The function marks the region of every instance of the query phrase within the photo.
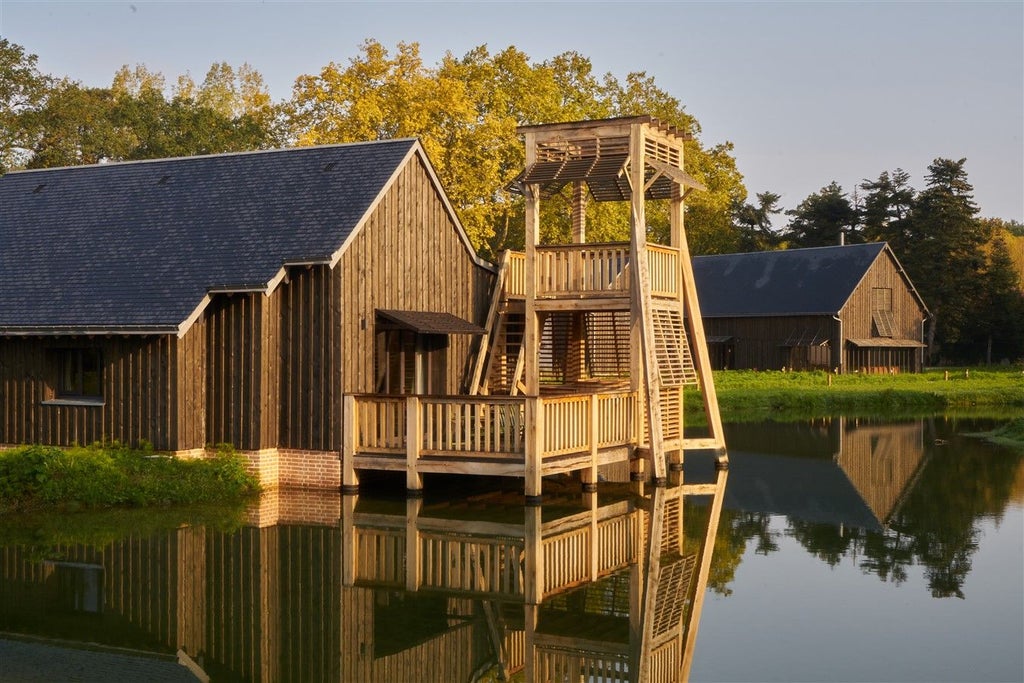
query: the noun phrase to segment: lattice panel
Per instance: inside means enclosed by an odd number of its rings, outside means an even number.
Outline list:
[[[629,376],[631,351],[630,344],[630,315],[628,311],[616,311],[614,312],[593,312],[586,314],[585,320],[586,338],[586,369],[590,378],[623,378]]]
[[[538,367],[539,379],[541,383],[558,384],[565,382],[571,362],[578,362],[578,358],[570,358],[570,343],[572,323],[572,314],[559,312],[546,314],[541,323],[540,346],[539,350]],[[573,350],[578,357],[578,345]]]
[[[662,565],[658,583],[653,628],[653,635],[655,639],[682,625],[685,607],[696,566],[696,555],[692,554]]]
[[[661,549],[662,553],[678,553],[681,546],[681,532],[680,523],[681,517],[680,510],[682,503],[679,497],[665,500],[664,509],[664,520],[661,544]]]
[[[697,377],[681,311],[676,308],[652,308],[651,312],[653,320],[655,340],[655,349],[662,386],[671,387],[697,384]]]

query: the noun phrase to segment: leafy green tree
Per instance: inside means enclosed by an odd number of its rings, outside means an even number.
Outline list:
[[[513,46],[493,54],[482,45],[459,57],[447,53],[435,67],[424,66],[416,44],[399,43],[393,54],[377,41],[369,40],[362,45],[360,54],[345,65],[330,63],[317,74],[298,77],[288,109],[291,136],[300,144],[318,144],[413,136],[420,138],[475,247],[492,259],[503,249],[522,246],[523,200],[508,189],[524,165],[522,145],[515,132],[518,125],[649,114],[697,135],[700,127],[675,98],[656,86],[653,79],[640,71],[620,80],[609,74],[597,78],[587,57],[570,51],[538,64]],[[729,224],[731,203],[746,196],[728,144],[705,150],[696,139],[687,143],[686,169],[709,188],[709,192],[695,194],[688,206],[687,222],[689,234],[713,232]],[[588,240],[623,239],[627,232],[625,208],[591,202],[587,208]],[[570,230],[566,203],[555,199],[542,206],[542,240],[564,239]],[[668,233],[668,215],[664,207],[648,211],[653,235]]]
[[[32,115],[43,104],[52,79],[37,70],[37,55],[26,53],[23,47],[0,37],[0,175],[10,170],[24,165],[36,135],[35,125],[38,119]]]
[[[865,180],[858,186],[865,192],[860,217],[864,238],[868,241],[887,241],[899,258],[910,250],[909,218],[915,197],[915,191],[909,184],[910,174],[898,168],[891,173],[883,171],[875,181]]]
[[[812,193],[794,209],[786,212],[791,218],[784,236],[791,247],[811,247],[839,245],[842,241],[851,243],[862,241],[856,230],[858,223],[858,214],[856,209],[838,184],[834,181],[816,193]]]
[[[42,107],[29,116],[37,133],[31,147],[31,157],[26,165],[30,168],[39,168],[99,163],[106,160],[119,160],[127,157],[133,145],[133,135],[118,123],[113,113],[118,102],[110,89],[81,87],[78,83],[63,80],[50,90]]]
[[[927,188],[919,193],[914,203],[907,232],[909,249],[900,258],[933,316],[929,325],[929,349],[934,359],[942,346],[953,349],[957,343],[970,338],[970,331],[978,322],[978,284],[983,281],[987,263],[984,247],[991,237],[991,229],[976,217],[978,212],[965,168],[966,159],[954,160],[938,158],[928,167]]]
[[[983,295],[978,329],[985,352],[985,363],[992,364],[993,356],[1011,359],[1024,358],[1024,293],[1020,276],[1010,255],[1006,240],[999,234],[992,242],[984,279]]]
[[[737,238],[735,251],[743,252],[771,250],[777,248],[781,236],[774,230],[772,218],[783,211],[778,204],[781,198],[779,194],[768,192],[756,194],[757,205],[741,202],[733,207],[733,219]]]

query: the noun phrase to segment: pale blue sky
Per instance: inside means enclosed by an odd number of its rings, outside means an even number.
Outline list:
[[[690,3],[541,3],[143,2],[31,2],[0,0],[0,34],[38,56],[41,70],[96,86],[108,85],[120,65],[143,63],[173,79],[188,70],[199,81],[213,61],[248,62],[262,73],[276,101],[289,97],[295,76],[316,73],[330,61],[346,63],[368,37],[392,47],[399,41],[419,42],[425,63],[432,65],[447,51],[460,55],[482,43],[496,51],[513,44],[538,62],[570,49],[590,57],[597,73],[646,71],[700,121],[706,146],[730,140],[750,193],[778,191],[787,209],[835,179],[848,191],[863,179],[900,166],[911,174],[914,187],[923,188],[926,167],[935,157],[968,158],[967,168],[983,215],[1024,221],[1024,2],[970,3]]]

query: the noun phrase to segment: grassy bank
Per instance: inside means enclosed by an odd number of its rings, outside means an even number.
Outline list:
[[[219,449],[210,459],[182,460],[157,454],[149,450],[132,449],[115,444],[63,449],[46,446],[25,446],[0,453],[0,513],[27,512],[58,509],[65,511],[119,507],[139,507],[219,503],[242,499],[258,491],[258,482],[246,471],[244,459],[228,449]]]
[[[941,412],[953,409],[987,407],[1011,412],[1024,410],[1024,373],[1018,368],[983,369],[977,368],[936,369],[917,374],[879,375],[831,375],[825,372],[733,371],[716,371],[714,375],[720,410],[725,420],[732,421],[837,415],[909,415]],[[688,391],[687,412],[692,422],[698,421],[701,413],[700,395]]]
[[[989,442],[1019,450],[1024,451],[1024,418],[1018,418],[994,430],[987,432],[968,434],[968,435],[982,438]]]

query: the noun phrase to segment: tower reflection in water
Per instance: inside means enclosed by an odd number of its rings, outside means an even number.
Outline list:
[[[228,533],[193,525],[145,536],[131,533],[103,545],[15,546],[0,548],[0,632],[46,640],[59,648],[110,646],[139,661],[187,662],[195,676],[220,681],[408,681],[496,680],[685,681],[693,652],[728,472],[720,469],[704,484],[677,481],[644,491],[641,484],[601,484],[599,493],[578,493],[578,481],[546,495],[543,506],[523,506],[521,494],[493,491],[453,498],[385,499],[314,492],[271,491],[248,510],[246,525]]]

